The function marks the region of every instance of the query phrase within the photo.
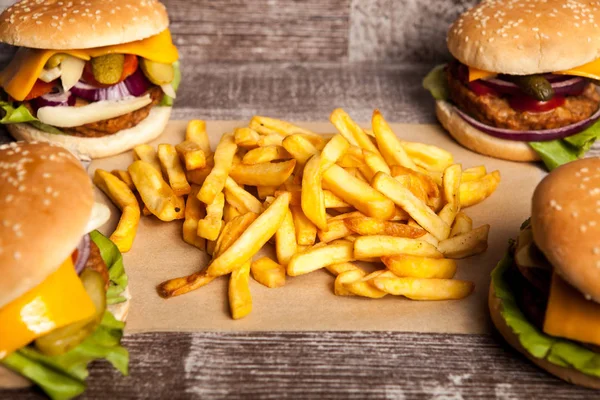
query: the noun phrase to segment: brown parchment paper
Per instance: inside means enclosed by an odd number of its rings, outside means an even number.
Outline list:
[[[495,193],[487,201],[466,210],[474,223],[474,227],[487,223],[491,224],[488,252],[460,261],[457,278],[475,281],[475,292],[466,299],[459,301],[425,302],[412,301],[390,295],[377,300],[354,297],[340,297],[333,294],[334,277],[324,270],[297,277],[288,277],[285,287],[269,289],[251,280],[253,311],[248,317],[234,322],[230,317],[227,298],[227,277],[222,277],[196,291],[166,300],[157,295],[155,288],[161,281],[195,272],[208,263],[207,255],[182,241],[181,236],[182,221],[165,223],[153,217],[143,217],[132,250],[123,255],[132,298],[126,329],[129,333],[151,331],[203,331],[374,330],[463,333],[484,333],[489,331],[487,299],[490,272],[507,248],[508,239],[516,235],[520,225],[529,215],[531,194],[543,174],[536,165],[503,161],[478,155],[461,147],[436,125],[391,124],[395,133],[403,139],[438,145],[452,152],[456,161],[462,163],[464,168],[485,164],[489,171],[497,169],[501,171],[502,181]],[[89,171],[92,176],[96,168],[109,170],[126,168],[133,158],[129,152],[117,156],[93,161]],[[222,133],[232,132],[235,127],[247,125],[245,121],[207,121],[207,129],[214,149]],[[150,144],[179,143],[184,136],[186,121],[171,121],[162,136]],[[111,207],[113,218],[99,230],[108,236],[116,226],[120,213],[97,188],[97,200]],[[298,123],[304,127],[322,133],[331,133],[336,130],[328,123]],[[272,245],[267,244],[265,251],[273,255]]]

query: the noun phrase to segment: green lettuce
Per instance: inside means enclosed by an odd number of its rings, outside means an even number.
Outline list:
[[[4,117],[0,120],[0,124],[28,123],[32,125],[36,128],[45,132],[53,134],[64,134],[62,131],[54,127],[43,123],[33,116],[27,107],[22,104],[15,108],[12,103],[4,101],[0,101],[0,106],[4,111]]]
[[[73,398],[83,393],[86,387],[84,382],[88,375],[88,364],[94,360],[105,359],[124,375],[128,374],[129,355],[126,349],[120,344],[125,324],[117,320],[107,309],[100,324],[92,334],[83,341],[80,345],[66,353],[56,356],[46,356],[32,346],[27,346],[12,353],[0,361],[2,364],[28,378],[46,392],[50,398],[60,400]],[[117,247],[112,242],[97,231],[90,233],[91,238],[98,247],[109,270],[110,284],[107,294],[107,303],[113,304],[126,300],[120,295],[127,284],[127,277],[123,267],[122,256]]]
[[[491,274],[492,284],[497,298],[501,299],[502,305],[501,314],[507,324],[517,336],[520,343],[530,354],[537,358],[545,359],[551,363],[563,367],[572,368],[585,374],[596,377],[600,377],[600,355],[577,343],[567,340],[554,337],[546,334],[530,323],[519,308],[506,277],[506,272],[513,263],[512,251],[509,250]]]
[[[539,155],[548,170],[552,170],[559,166],[569,162],[574,161],[584,156],[598,138],[600,138],[600,120],[583,131],[579,133],[560,140],[540,142],[530,142],[529,144]],[[448,101],[449,97],[448,83],[445,73],[445,64],[434,67],[423,79],[423,87],[430,92],[434,99]]]
[[[174,78],[171,84],[174,90],[177,91],[180,84],[181,78],[180,64],[178,60],[177,62],[173,63],[174,71]],[[174,103],[174,99],[167,95],[164,95],[161,101],[161,102],[157,105],[162,106],[172,107]]]

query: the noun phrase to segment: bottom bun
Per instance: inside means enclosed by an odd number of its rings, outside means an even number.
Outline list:
[[[99,158],[106,157],[124,152],[140,144],[146,143],[158,137],[163,131],[169,120],[172,108],[170,107],[161,107],[157,106],[152,109],[147,117],[134,127],[122,130],[114,134],[96,138],[79,137],[70,135],[52,134],[39,130],[27,123],[13,124],[6,125],[11,135],[18,140],[51,142],[59,144],[76,154],[94,158]]]
[[[600,378],[590,376],[571,368],[566,368],[553,364],[546,360],[537,358],[530,354],[521,344],[517,336],[507,324],[501,313],[502,305],[502,301],[496,297],[494,289],[490,285],[489,296],[488,300],[491,318],[494,325],[507,342],[514,348],[524,355],[531,361],[539,367],[556,376],[570,383],[594,389],[600,389]]]
[[[21,375],[1,365],[0,366],[0,389],[21,389],[33,386],[33,382]],[[127,317],[129,309],[131,296],[130,294],[129,287],[126,287],[122,294],[126,298],[125,302],[120,303],[108,306],[109,311],[114,315],[117,320],[121,321],[125,321]]]
[[[447,101],[439,100],[436,103],[436,114],[438,119],[442,125],[450,134],[457,141],[466,148],[481,154],[501,159],[524,162],[536,161],[540,160],[539,155],[525,142],[513,141],[494,137],[483,132],[477,129],[464,120],[454,109],[453,105]]]

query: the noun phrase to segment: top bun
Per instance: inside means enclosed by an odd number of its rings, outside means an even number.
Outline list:
[[[166,29],[169,24],[166,8],[156,0],[22,0],[8,8],[0,16],[0,41],[16,46],[31,48],[67,50],[68,49],[81,49],[122,44],[144,39],[156,35]]]
[[[492,72],[517,75],[525,75],[565,70],[583,65],[600,57],[600,37],[598,33],[600,21],[600,5],[597,1],[581,0],[485,0],[461,15],[450,28],[447,39],[449,49],[453,56],[465,65]]]
[[[531,224],[533,229],[534,242],[545,255],[554,267],[557,273],[587,297],[600,303],[600,157],[579,160],[563,165],[556,169],[543,179],[536,189],[533,196]]]
[[[34,288],[60,267],[63,261],[67,259],[81,240],[91,213],[94,201],[92,184],[86,172],[78,160],[66,150],[60,147],[44,143],[13,143],[0,145],[0,308]]]

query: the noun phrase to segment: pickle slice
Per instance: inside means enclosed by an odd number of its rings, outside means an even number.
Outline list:
[[[151,61],[146,59],[142,59],[140,64],[143,72],[146,76],[153,84],[158,85],[162,85],[167,84],[173,81],[174,77],[174,69],[172,64],[168,64]]]
[[[52,356],[62,354],[76,347],[96,329],[102,318],[106,309],[106,297],[105,282],[101,274],[95,271],[88,269],[84,269],[80,276],[85,289],[97,310],[93,317],[64,326],[36,339],[35,344],[38,350],[47,355]]]
[[[119,82],[123,73],[125,56],[122,54],[108,54],[101,56],[92,58],[91,62],[94,79],[101,84],[112,85]]]
[[[51,69],[56,67],[60,65],[63,60],[67,55],[68,54],[60,53],[56,53],[50,57],[46,63],[44,68],[47,69]]]
[[[554,92],[550,83],[547,79],[540,75],[528,75],[526,76],[513,76],[512,81],[526,94],[540,101],[547,101],[553,98]]]

